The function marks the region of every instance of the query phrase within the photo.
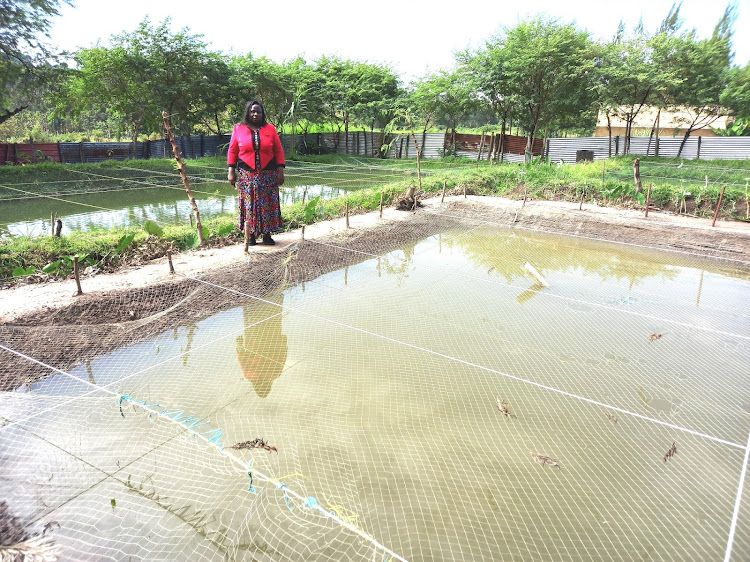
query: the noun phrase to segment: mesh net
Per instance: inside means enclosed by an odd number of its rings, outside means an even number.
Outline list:
[[[544,233],[549,216],[524,229],[512,224],[513,216],[482,208],[447,205],[420,211],[410,219],[297,243],[233,266],[150,288],[85,296],[73,307],[30,316],[0,327],[0,528],[15,529],[0,549],[39,550],[70,559],[219,560],[709,560],[750,557],[747,502],[742,500],[750,430],[750,392],[745,381],[750,358],[747,301],[750,263],[639,247],[636,239],[616,243]],[[674,246],[689,245],[677,228],[663,237]],[[727,256],[742,251],[725,244]]]

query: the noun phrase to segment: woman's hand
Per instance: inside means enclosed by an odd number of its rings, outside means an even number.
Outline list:
[[[235,186],[236,181],[236,177],[235,168],[229,166],[228,170],[228,174],[227,178],[230,185]]]
[[[279,186],[283,185],[283,184],[285,180],[284,169],[283,167],[279,167],[278,169],[277,167],[277,182]]]

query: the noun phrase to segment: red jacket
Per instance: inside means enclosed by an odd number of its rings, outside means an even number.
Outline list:
[[[263,125],[258,131],[259,151],[257,155],[253,142],[253,130],[241,123],[234,126],[228,149],[227,158],[227,166],[237,166],[239,157],[242,166],[258,171],[257,156],[259,156],[259,169],[273,169],[285,165],[284,155],[279,137],[274,126],[270,124]]]

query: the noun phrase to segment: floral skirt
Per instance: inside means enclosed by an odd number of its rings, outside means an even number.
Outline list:
[[[282,226],[279,192],[276,170],[263,170],[259,172],[250,171],[239,168],[236,184],[239,195],[239,217],[238,228],[242,231],[247,223],[249,233],[257,235],[266,234],[279,230]]]

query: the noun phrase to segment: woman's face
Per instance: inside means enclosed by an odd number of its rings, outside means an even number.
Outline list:
[[[249,122],[254,125],[262,125],[262,109],[260,105],[255,104],[250,108],[249,117]]]

